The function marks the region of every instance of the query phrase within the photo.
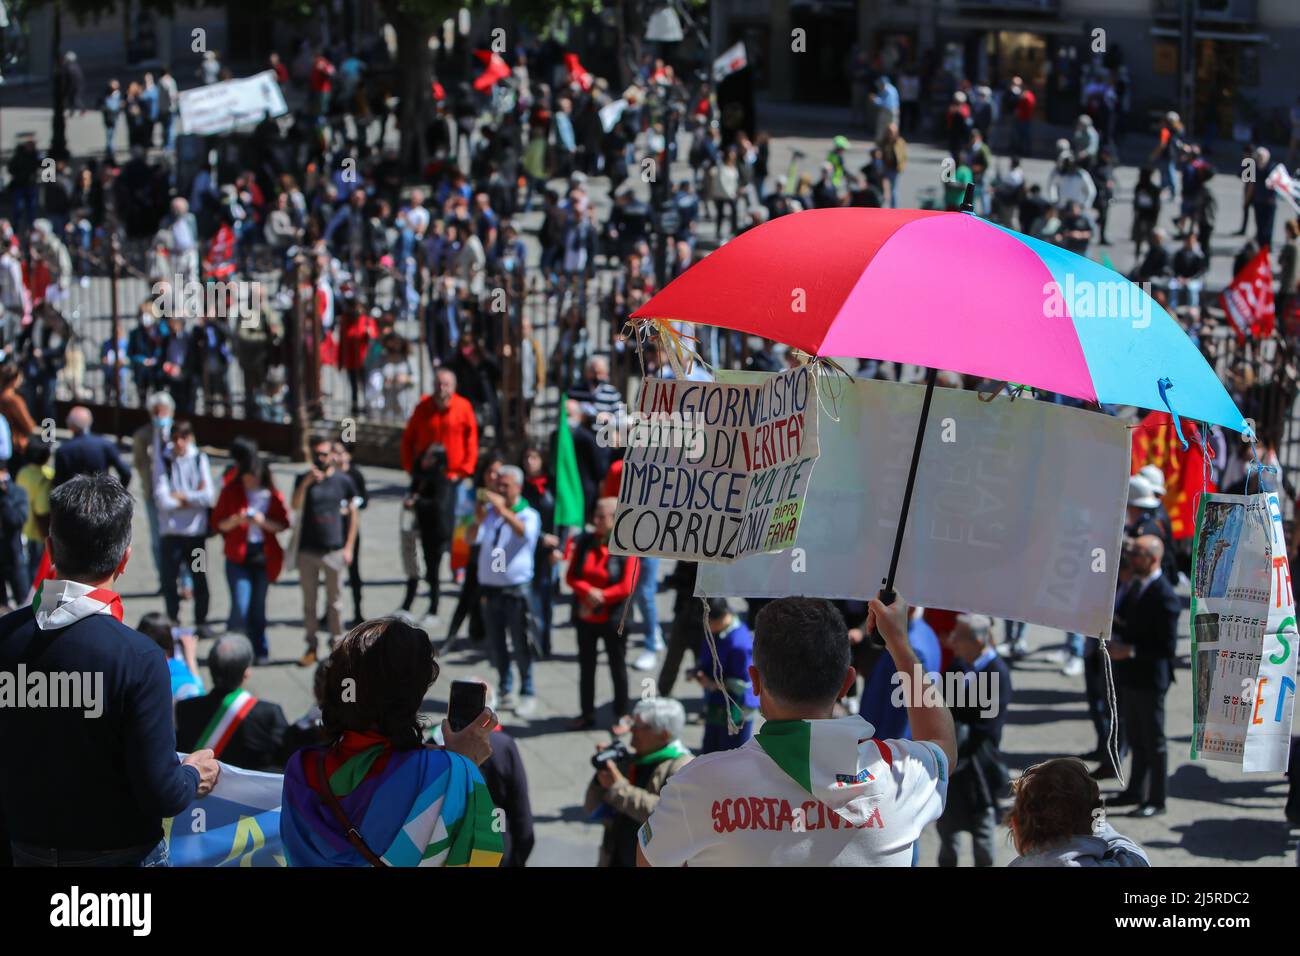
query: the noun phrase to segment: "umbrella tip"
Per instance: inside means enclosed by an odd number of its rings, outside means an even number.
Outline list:
[[[975,187],[973,183],[967,183],[965,187],[965,193],[960,207],[960,211],[973,213],[974,209]]]

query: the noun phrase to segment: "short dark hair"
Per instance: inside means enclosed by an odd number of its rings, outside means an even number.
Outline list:
[[[133,500],[116,476],[108,473],[79,474],[55,488],[50,495],[50,538],[51,560],[61,578],[98,581],[110,577],[121,563],[131,543]]]
[[[421,746],[423,730],[419,714],[425,694],[437,678],[440,670],[434,656],[433,646],[426,632],[395,617],[384,617],[359,624],[347,633],[330,655],[321,704],[323,725],[332,739],[347,731],[376,731],[388,738],[396,749],[407,750]]]
[[[164,652],[169,659],[173,654],[175,644],[173,631],[174,623],[164,612],[155,611],[146,613],[141,619],[135,630],[154,641]]]
[[[787,597],[773,601],[762,608],[756,619],[753,646],[753,662],[761,677],[763,686],[777,699],[791,705],[822,705],[834,702],[843,684],[850,661],[850,647],[845,622],[839,610],[829,600],[800,597]]]
[[[313,434],[309,440],[308,448],[313,450],[322,444],[329,445],[332,449],[334,439],[326,435],[320,434]]]
[[[31,438],[28,443],[24,457],[27,462],[35,465],[42,466],[48,463],[51,457],[52,451],[50,444],[39,438]]]

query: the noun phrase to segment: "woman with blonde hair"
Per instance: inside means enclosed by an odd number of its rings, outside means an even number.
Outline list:
[[[1014,803],[1007,817],[1013,843],[1019,855],[1010,866],[1114,867],[1149,867],[1150,863],[1145,853],[1137,844],[1116,832],[1108,823],[1098,784],[1090,775],[1085,764],[1077,758],[1056,758],[1030,767],[1012,785]]]

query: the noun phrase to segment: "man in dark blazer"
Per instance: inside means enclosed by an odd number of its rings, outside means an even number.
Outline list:
[[[128,487],[132,473],[131,468],[121,457],[115,443],[106,438],[92,433],[93,419],[91,412],[83,406],[76,406],[69,411],[66,423],[73,437],[59,444],[54,457],[55,471],[53,487],[58,487],[76,475],[105,473],[111,468],[116,472],[123,487]],[[149,476],[142,476],[147,484]]]
[[[1112,659],[1120,721],[1133,755],[1129,783],[1124,791],[1106,801],[1110,806],[1137,805],[1136,816],[1147,817],[1165,813],[1167,785],[1167,746],[1165,734],[1165,696],[1173,680],[1181,603],[1170,580],[1160,570],[1165,548],[1160,538],[1148,533],[1137,538],[1130,552],[1132,576],[1118,602],[1112,639],[1107,646]]]
[[[1008,785],[1008,772],[1000,752],[1001,735],[1007,719],[1011,695],[1011,670],[994,646],[992,618],[977,614],[960,614],[945,642],[954,655],[950,670],[960,674],[964,687],[954,682],[950,673],[945,681],[957,735],[957,759],[952,769],[946,808],[936,825],[940,839],[938,866],[957,866],[957,834],[971,832],[974,862],[977,867],[993,866],[993,839],[997,829],[998,800]]]
[[[283,753],[289,724],[280,706],[254,698],[242,686],[252,673],[254,651],[251,643],[244,635],[228,634],[217,640],[209,654],[208,665],[213,681],[213,690],[205,696],[179,701],[176,706],[177,746],[183,752],[197,747],[211,748],[222,762],[248,770],[280,772],[288,755]]]

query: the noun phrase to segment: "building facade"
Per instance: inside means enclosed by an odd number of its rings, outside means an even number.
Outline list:
[[[1183,109],[1195,135],[1221,139],[1286,139],[1289,111],[1300,88],[1300,0],[713,0],[713,39],[716,50],[743,39],[756,66],[758,87],[774,100],[847,104],[850,100],[849,68],[856,50],[866,50],[875,70],[895,72],[911,65],[932,82],[932,96],[945,95],[954,80],[966,79],[998,88],[1018,73],[1036,90],[1043,119],[1066,124],[1079,112],[1084,84],[1094,71],[1107,70],[1126,85],[1126,125],[1131,129],[1149,128],[1167,109]],[[1194,81],[1185,94],[1180,81],[1180,51],[1189,25]]]

